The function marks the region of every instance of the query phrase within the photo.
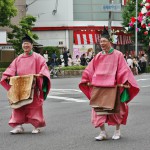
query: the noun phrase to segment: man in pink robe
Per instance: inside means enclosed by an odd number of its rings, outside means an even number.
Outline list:
[[[0,83],[6,90],[10,89],[9,81],[8,83],[10,77],[15,76],[19,76],[32,74],[36,74],[37,76],[36,81],[36,85],[34,91],[34,95],[33,102],[30,104],[23,106],[22,107],[17,109],[13,109],[11,117],[9,121],[9,125],[14,128],[14,129],[10,132],[14,134],[19,133],[23,133],[24,131],[22,124],[26,124],[31,123],[34,127],[32,133],[39,133],[40,131],[39,127],[43,127],[46,125],[45,122],[43,114],[43,110],[42,105],[43,107],[43,102],[50,90],[50,85],[51,87],[50,80],[50,74],[45,60],[44,57],[39,54],[36,53],[32,51],[33,46],[33,42],[31,38],[27,35],[23,38],[22,46],[24,53],[18,56],[10,65],[3,74]]]
[[[111,47],[110,37],[107,30],[104,27],[104,31],[101,36],[100,43],[103,52],[99,52],[88,65],[84,71],[82,75],[82,79],[79,85],[79,87],[81,90],[87,97],[90,101],[91,96],[92,86],[101,87],[114,87],[112,86],[119,84],[123,86],[120,89],[121,94],[122,94],[124,90],[123,85],[127,83],[131,86],[128,90],[129,99],[125,102],[121,102],[120,109],[120,113],[105,115],[97,115],[93,108],[92,111],[92,117],[91,119],[93,124],[96,128],[100,127],[101,130],[100,135],[94,138],[99,141],[107,139],[107,134],[105,130],[105,122],[109,125],[116,126],[116,129],[113,136],[112,135],[112,139],[120,139],[121,135],[120,130],[120,125],[123,124],[125,125],[127,121],[128,113],[128,107],[127,103],[131,101],[137,94],[139,92],[139,88],[133,75],[125,60],[123,55],[120,51],[116,50]]]

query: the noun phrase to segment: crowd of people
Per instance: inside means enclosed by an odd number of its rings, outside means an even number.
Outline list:
[[[127,63],[134,75],[137,75],[141,73],[145,73],[146,71],[146,69],[147,59],[145,54],[141,54],[139,57],[132,57],[130,54],[127,58],[124,54],[124,57]]]
[[[49,57],[47,51],[44,52],[43,57],[45,58],[46,62],[50,69],[51,68],[58,66],[62,67],[73,66],[87,66],[90,61],[92,60],[95,55],[94,56],[94,52],[90,53],[92,54],[90,55],[86,53],[83,53],[81,56],[77,55],[76,55],[74,60],[71,55],[69,50],[64,49],[64,50],[60,56],[58,58],[55,52],[50,56]]]
[[[43,56],[45,59],[47,64],[51,71],[52,69],[53,71],[54,67],[59,67],[76,66],[87,66],[89,62],[93,59],[95,55],[94,52],[89,53],[89,52],[84,53],[80,56],[81,55],[76,55],[74,59],[72,57],[69,50],[64,49],[61,55],[58,58],[55,52],[50,56],[48,56],[48,52],[46,50],[43,55]],[[144,54],[142,54],[137,57],[133,57],[130,55],[126,56],[125,54],[124,57],[133,74],[136,75],[141,74],[139,73],[144,73],[146,72],[147,56]]]
[[[61,69],[59,68],[70,66],[87,66],[89,62],[93,59],[95,55],[92,48],[88,49],[88,51],[84,53],[80,56],[79,54],[76,55],[74,59],[73,59],[69,49],[67,51],[66,47],[59,56],[57,56],[55,51],[50,55],[52,56],[50,56],[47,51],[44,51],[43,56],[44,57],[48,67],[50,71],[51,76],[53,77],[57,77],[59,72],[61,73]]]

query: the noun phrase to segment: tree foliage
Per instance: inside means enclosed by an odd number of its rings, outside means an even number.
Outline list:
[[[52,57],[52,54],[55,52],[58,58],[60,55],[60,51],[58,47],[48,46],[44,47],[43,48],[43,52],[44,54],[46,50],[47,52],[49,57]]]
[[[26,15],[28,16],[23,17],[19,23],[19,25],[10,25],[11,29],[12,27],[12,32],[8,33],[8,38],[10,39],[9,42],[11,42],[13,44],[13,48],[15,49],[17,55],[21,54],[23,52],[22,47],[22,38],[26,35],[24,34],[28,34],[33,40],[37,40],[38,38],[38,36],[37,35],[32,33],[31,30],[32,32],[32,27],[34,26],[34,22],[36,22],[36,18],[30,15]]]
[[[129,1],[125,7],[123,9],[122,15],[123,21],[122,25],[124,26],[122,27],[128,27],[129,26],[130,18],[133,16],[135,16],[135,4],[133,0]]]
[[[15,0],[0,0],[0,26],[4,27],[2,26],[8,26],[10,23],[11,18],[17,15],[17,10],[15,6],[14,7]]]
[[[127,32],[132,34],[132,38],[134,42],[135,38],[135,29],[136,13],[136,0],[130,0],[124,8],[122,15],[123,19],[123,24],[122,22],[123,27],[128,28]],[[142,43],[145,48],[147,49],[149,42],[149,37],[147,36],[145,36],[144,31],[145,33],[145,29],[142,25],[141,27],[141,21],[140,23],[138,19],[137,21],[137,27],[136,32],[139,32],[137,33],[138,35],[138,43]],[[143,0],[138,0],[138,18],[139,16],[139,15],[143,6],[142,4]]]

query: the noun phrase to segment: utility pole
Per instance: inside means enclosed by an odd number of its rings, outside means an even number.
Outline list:
[[[136,36],[138,36],[137,33],[138,32],[137,29],[137,21],[138,7],[138,0],[136,0],[136,18],[135,31],[135,56],[137,56],[138,48],[137,44],[138,40],[137,42],[138,37]]]
[[[110,35],[111,33],[111,27],[112,17],[112,13],[113,12],[109,11],[109,16],[108,27],[108,31]],[[109,4],[112,4],[112,0],[109,0]]]

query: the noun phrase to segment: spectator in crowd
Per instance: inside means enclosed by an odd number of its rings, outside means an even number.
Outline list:
[[[48,52],[46,50],[43,55],[44,59],[45,58],[47,64],[48,60]]]
[[[146,63],[147,61],[143,53],[139,61],[139,64],[141,69],[141,73],[145,73],[146,71]]]
[[[72,66],[73,64],[72,56],[70,54],[68,57],[68,66]]]
[[[55,50],[52,54],[52,65],[55,66],[56,64],[56,60],[57,56]]]
[[[79,66],[81,62],[79,55],[76,55],[75,62],[74,60],[74,65]]]
[[[65,66],[65,62],[63,56],[64,55],[60,55],[60,61],[61,67],[64,67]]]
[[[51,57],[50,57],[49,56],[47,64],[50,70],[51,67],[52,59]]]
[[[127,62],[127,57],[125,53],[124,56],[124,58]]]
[[[88,58],[90,60],[92,56],[93,50],[92,48],[89,48],[87,52],[87,54],[86,58]]]
[[[86,58],[85,52],[83,55],[82,53],[80,60],[81,60],[81,64],[82,66],[86,66],[87,64],[86,60],[85,56]]]
[[[127,59],[127,63],[133,73],[133,60],[130,54]]]
[[[56,61],[53,57],[51,60],[51,66],[54,67],[56,66]]]
[[[63,52],[63,56],[64,62],[65,67],[68,66],[68,58],[69,48],[67,52],[67,49],[65,48]]]
[[[136,58],[133,58],[133,73],[134,75],[138,75],[138,72],[139,68],[138,70],[139,66],[138,62]]]
[[[90,61],[95,57],[95,53],[93,51]]]

